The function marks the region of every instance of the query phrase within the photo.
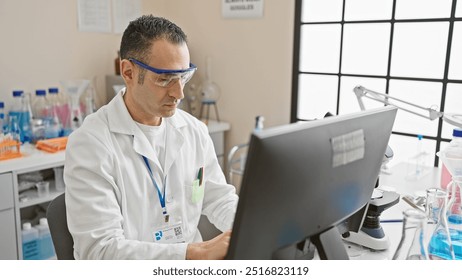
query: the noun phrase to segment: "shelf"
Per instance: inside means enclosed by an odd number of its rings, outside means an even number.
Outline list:
[[[49,191],[49,195],[45,196],[41,196],[39,197],[36,188],[32,189],[22,192],[19,196],[19,203],[18,205],[20,209],[39,204],[51,201],[52,200],[56,197],[64,192],[65,191],[58,191],[55,187],[55,182],[53,181],[48,181],[50,182]],[[25,200],[22,198],[24,197],[28,198]]]

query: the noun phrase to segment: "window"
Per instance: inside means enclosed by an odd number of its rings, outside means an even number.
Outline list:
[[[358,85],[425,107],[436,107],[441,111],[459,114],[462,110],[462,52],[458,51],[462,48],[462,0],[330,0],[296,0],[294,44],[292,105],[291,112],[291,121],[315,119],[323,118],[326,113],[345,114],[361,110],[352,88]],[[451,139],[453,126],[440,120],[431,121],[399,109],[389,144],[398,156],[398,161],[411,157],[417,143],[417,135],[422,135],[424,146],[429,155],[426,160],[428,164],[438,166],[438,159],[435,154]],[[383,106],[380,102],[363,99],[366,109]],[[413,106],[410,110],[417,111]]]

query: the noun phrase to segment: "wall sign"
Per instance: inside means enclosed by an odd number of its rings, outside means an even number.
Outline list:
[[[222,14],[224,18],[259,18],[263,17],[263,0],[222,0]]]

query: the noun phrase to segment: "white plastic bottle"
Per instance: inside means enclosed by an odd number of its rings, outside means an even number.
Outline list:
[[[37,229],[32,227],[31,223],[27,222],[23,224],[23,228],[21,233],[22,235],[22,245],[23,259],[26,260],[35,260],[40,259],[39,242],[38,244],[39,233]]]
[[[35,227],[38,231],[38,236],[40,252],[40,259],[44,259],[45,260],[50,259],[54,259],[55,257],[55,252],[47,220],[46,218],[42,218],[39,220],[39,224]]]

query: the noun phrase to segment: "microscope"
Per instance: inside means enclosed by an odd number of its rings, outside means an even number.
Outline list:
[[[390,242],[388,236],[385,235],[383,229],[380,224],[380,217],[381,213],[399,202],[400,195],[395,192],[379,190],[377,188],[379,184],[379,178],[378,178],[370,201],[361,228],[358,232],[350,231],[346,232],[342,235],[343,239],[349,242],[364,246],[374,250],[383,250],[388,249]],[[392,159],[393,155],[392,149],[388,146],[387,147],[382,164],[384,167],[388,161]]]
[[[389,191],[385,191],[377,189],[379,185],[379,178],[378,178],[370,201],[367,207],[366,213],[360,229],[358,232],[354,231],[346,231],[342,233],[342,237],[346,241],[367,247],[374,250],[384,250],[388,248],[390,244],[389,238],[385,234],[380,224],[380,217],[381,213],[399,202],[400,197],[398,193]],[[394,153],[390,146],[387,146],[382,163],[382,170],[385,169],[386,165],[393,157]],[[332,116],[334,114],[327,112],[324,116],[324,118]]]

